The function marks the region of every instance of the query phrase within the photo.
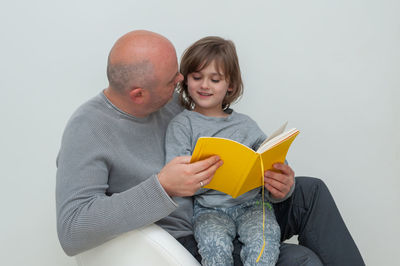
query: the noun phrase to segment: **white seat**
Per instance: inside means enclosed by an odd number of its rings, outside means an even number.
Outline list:
[[[173,237],[167,232],[155,224],[151,224],[142,228],[126,233],[99,246],[79,254],[75,257],[79,266],[121,266],[144,265],[169,265],[196,266],[200,265],[194,257]]]

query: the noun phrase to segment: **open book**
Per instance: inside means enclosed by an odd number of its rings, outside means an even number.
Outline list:
[[[299,130],[295,129],[284,132],[287,122],[262,143],[256,152],[244,145],[235,141],[227,139],[214,137],[200,137],[197,142],[194,151],[192,155],[191,162],[198,161],[209,157],[213,155],[218,155],[224,163],[216,172],[210,183],[203,187],[220,191],[230,195],[235,198],[253,189],[263,185],[263,178],[265,170],[273,169],[273,164],[278,162],[283,163],[285,159],[290,146],[294,139],[299,134]]]

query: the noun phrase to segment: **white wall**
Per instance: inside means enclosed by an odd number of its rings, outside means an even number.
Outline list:
[[[205,35],[219,35],[233,40],[237,46],[245,83],[245,95],[235,108],[252,116],[268,134],[287,119],[290,125],[301,129],[301,134],[293,145],[288,158],[297,174],[321,177],[328,185],[346,222],[368,265],[395,265],[394,253],[398,252],[400,187],[399,95],[400,83],[400,2],[396,0],[370,1],[366,0],[314,1],[136,1],[43,1],[3,2],[0,9],[0,84],[3,100],[1,106],[1,207],[2,213],[0,221],[1,234],[0,249],[1,265],[74,265],[74,261],[62,252],[56,237],[54,192],[55,182],[55,160],[63,130],[67,120],[76,107],[107,86],[105,71],[107,53],[116,39],[121,35],[133,29],[149,29],[165,35],[175,44],[179,56],[188,45]]]

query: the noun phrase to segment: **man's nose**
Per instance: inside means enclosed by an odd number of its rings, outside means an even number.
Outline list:
[[[180,82],[184,80],[184,78],[182,74],[180,73],[179,72],[178,78],[178,82]]]

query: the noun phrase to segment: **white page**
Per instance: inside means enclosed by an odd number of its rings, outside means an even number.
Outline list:
[[[274,138],[267,142],[257,150],[258,153],[262,153],[272,147],[279,143],[283,140],[292,135],[297,131],[299,131],[295,128],[293,128],[288,131],[280,134],[280,135],[274,137]]]
[[[262,143],[257,151],[258,153],[259,151],[263,146],[264,145],[269,141],[275,137],[283,133],[286,128],[286,127],[288,123],[288,122],[287,120],[284,124],[273,133]]]

